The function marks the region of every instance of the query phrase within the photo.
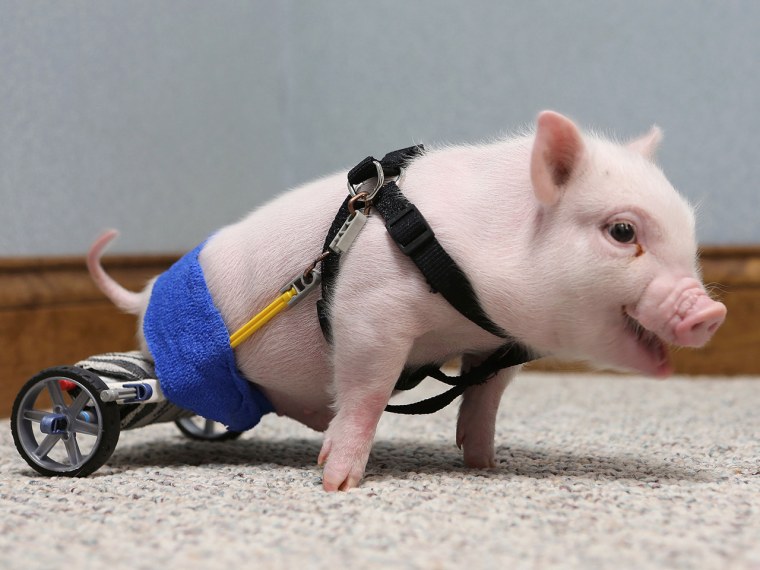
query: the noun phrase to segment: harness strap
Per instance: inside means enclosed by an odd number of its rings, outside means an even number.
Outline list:
[[[334,252],[321,261],[321,298],[316,302],[319,324],[324,336],[328,342],[332,343],[332,336],[331,323],[329,319],[329,308],[332,298],[332,290],[338,271],[341,254]],[[328,232],[323,246],[322,251],[328,251],[329,246],[349,215],[348,204],[351,196],[348,196],[341,205],[337,214]]]
[[[508,341],[479,365],[454,378],[444,374],[438,365],[428,365],[402,375],[395,387],[399,390],[411,389],[429,376],[453,387],[449,391],[416,403],[404,405],[387,405],[386,411],[405,414],[429,414],[442,409],[463,393],[467,387],[484,383],[502,369],[527,362],[534,358],[528,348],[510,339],[509,334],[491,320],[480,305],[470,281],[436,238],[434,232],[418,209],[402,193],[394,180],[380,188],[372,200],[372,205],[384,218],[387,230],[401,251],[411,259],[422,273],[434,293],[439,293],[459,312],[488,332]],[[326,339],[331,343],[331,330],[328,311],[334,283],[338,272],[340,255],[335,252],[322,260],[321,275],[322,298],[316,302],[319,322]],[[398,176],[407,163],[424,152],[424,147],[420,145],[388,153],[379,163],[386,177]],[[347,173],[350,185],[356,186],[377,175],[374,157],[367,157]],[[327,251],[331,242],[349,216],[349,195],[341,206],[326,236],[323,251]]]
[[[331,342],[332,338],[329,317],[329,308],[332,295],[332,290],[338,271],[340,260],[340,254],[334,253],[323,259],[321,267],[321,299],[317,301],[317,309],[320,326],[326,339]],[[387,153],[380,162],[384,174],[388,177],[398,176],[405,165],[413,159],[421,155],[424,151],[424,145],[417,145]],[[377,174],[374,157],[368,156],[348,172],[348,182],[355,186],[371,178]],[[352,196],[347,196],[339,209],[327,234],[322,251],[328,251],[330,244],[349,216],[348,203]]]
[[[380,162],[386,177],[391,177],[398,176],[404,166],[413,159],[424,153],[424,145],[416,145],[387,153]],[[355,186],[375,176],[376,170],[374,165],[375,159],[370,156],[367,157],[350,170],[347,176],[349,183]]]
[[[435,237],[434,232],[418,209],[402,193],[395,182],[389,182],[378,193],[372,203],[374,208],[382,215],[386,222],[386,229],[402,252],[412,260],[422,273],[433,290],[441,294],[450,304],[471,321],[490,333],[502,338],[509,338],[508,334],[488,317],[480,304],[469,280]]]
[[[410,389],[418,384],[425,378],[429,376],[453,387],[445,392],[415,403],[402,405],[386,405],[386,411],[403,414],[429,414],[440,410],[451,403],[469,387],[485,383],[493,377],[499,370],[525,363],[533,359],[529,349],[518,343],[507,343],[500,348],[480,364],[470,369],[457,377],[448,376],[435,365],[424,366],[407,375],[403,375],[396,387],[403,390]]]

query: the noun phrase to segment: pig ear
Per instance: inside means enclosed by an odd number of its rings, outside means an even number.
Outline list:
[[[653,125],[648,133],[638,138],[631,141],[627,144],[628,148],[640,154],[646,158],[651,160],[653,159],[661,141],[663,136],[662,130],[657,125]]]
[[[564,187],[578,168],[584,151],[584,145],[581,134],[575,124],[569,119],[557,113],[550,111],[545,111],[539,114],[537,121],[537,129],[531,157],[530,174],[535,195],[539,202],[549,206],[555,204],[559,199]]]

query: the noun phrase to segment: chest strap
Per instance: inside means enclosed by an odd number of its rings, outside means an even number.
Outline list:
[[[321,299],[317,301],[317,310],[321,329],[328,342],[332,342],[331,327],[329,319],[329,308],[332,298],[332,291],[338,272],[341,254],[334,252],[321,261]],[[421,145],[417,145],[388,153],[379,161],[384,175],[388,177],[399,176],[406,164],[423,153],[425,148]],[[348,183],[356,186],[376,175],[377,171],[374,157],[367,157],[348,172]],[[331,243],[350,215],[349,208],[350,194],[341,205],[328,231],[322,251],[328,251]]]
[[[385,220],[387,231],[401,251],[413,261],[425,278],[433,293],[440,293],[456,310],[488,332],[506,340],[505,344],[480,364],[457,377],[450,377],[441,372],[439,365],[428,365],[413,371],[404,371],[395,388],[399,390],[410,389],[429,376],[454,387],[442,394],[414,404],[387,406],[386,411],[409,414],[427,414],[440,410],[462,394],[468,386],[482,384],[502,369],[524,363],[534,358],[528,349],[510,338],[508,333],[490,319],[481,306],[468,278],[439,242],[430,226],[414,204],[407,200],[394,180],[386,183],[377,191],[371,203]],[[380,162],[368,156],[348,173],[349,184],[356,186],[377,175],[377,161],[386,177],[399,176],[406,164],[424,152],[424,148],[420,145],[388,153]],[[340,254],[333,254],[322,260],[321,275],[322,298],[316,303],[320,325],[327,340],[331,342],[331,331],[328,312],[340,260]],[[327,250],[333,239],[349,216],[349,195],[341,206],[329,230],[323,251]]]
[[[427,377],[431,377],[441,382],[453,387],[440,394],[412,404],[392,405],[387,405],[385,410],[392,413],[409,414],[429,414],[439,411],[451,403],[465,391],[467,387],[483,384],[495,376],[499,370],[528,362],[535,358],[528,349],[519,343],[512,342],[504,345],[498,349],[480,364],[464,372],[459,376],[449,376],[442,372],[439,365],[428,365],[412,371],[405,371],[397,383],[396,389],[401,391],[410,389],[416,386]]]
[[[386,229],[401,251],[410,258],[421,272],[433,291],[441,294],[453,307],[470,320],[488,332],[502,338],[509,338],[508,334],[488,317],[479,302],[469,279],[441,245],[428,223],[415,205],[408,201],[394,181],[385,185],[378,193],[372,203],[374,208],[382,215],[386,222]]]

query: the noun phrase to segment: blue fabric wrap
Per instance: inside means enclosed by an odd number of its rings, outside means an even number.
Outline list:
[[[145,315],[143,329],[148,346],[155,362],[155,370],[161,388],[168,400],[205,418],[224,423],[230,430],[244,431],[255,426],[264,414],[274,411],[272,404],[254,385],[243,378],[238,370],[229,340],[229,333],[218,310],[211,299],[198,257],[204,243],[184,256],[156,280]]]

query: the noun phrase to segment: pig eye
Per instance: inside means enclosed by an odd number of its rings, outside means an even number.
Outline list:
[[[632,224],[625,222],[617,222],[608,226],[608,232],[613,239],[621,243],[627,244],[634,243],[636,239],[636,234],[634,226]]]

